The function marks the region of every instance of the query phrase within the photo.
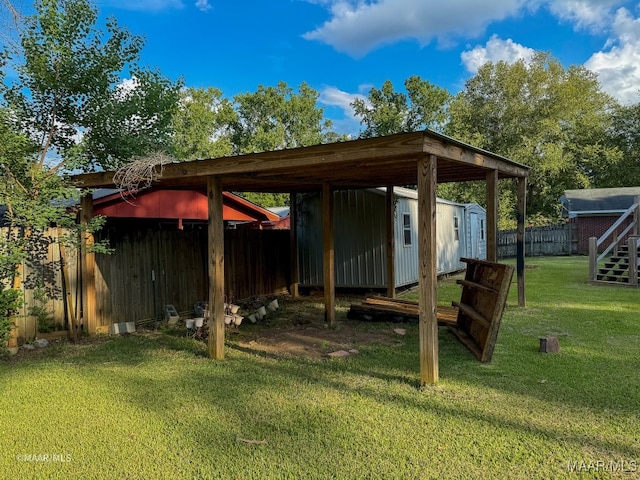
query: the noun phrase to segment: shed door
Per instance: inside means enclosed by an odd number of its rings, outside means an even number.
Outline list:
[[[479,258],[480,252],[480,221],[478,213],[470,213],[470,232],[471,258]]]

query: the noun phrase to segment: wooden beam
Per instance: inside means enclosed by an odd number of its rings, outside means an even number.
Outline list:
[[[526,189],[527,185],[526,178],[517,178],[517,226],[516,267],[518,290],[518,304],[521,308],[526,306],[525,286],[525,250],[524,246],[525,238],[526,195]]]
[[[420,385],[437,383],[439,377],[438,354],[437,292],[436,212],[437,158],[434,154],[420,158],[417,163],[418,173],[418,232],[419,254],[419,332],[420,366]]]
[[[93,201],[92,194],[89,193],[82,196],[80,203],[81,210],[80,215],[80,220],[83,227],[82,233],[81,254],[81,273],[82,295],[82,309],[83,327],[89,334],[94,335],[97,331],[96,304],[95,267],[95,254],[93,251],[94,238],[92,234],[88,232],[87,227],[93,216]]]
[[[329,325],[335,325],[335,280],[334,257],[334,229],[333,212],[334,208],[333,191],[329,184],[323,184],[322,205],[323,243],[323,266],[324,288],[325,319]]]
[[[634,286],[638,286],[638,237],[635,235],[631,235],[627,240],[628,255],[629,265],[628,277],[629,281],[629,285]]]
[[[208,258],[209,296],[208,302],[209,314],[208,324],[209,328],[209,357],[216,359],[224,359],[225,326],[224,321],[224,236],[222,183],[220,177],[207,177],[208,212],[208,247],[209,253]]]
[[[497,240],[498,230],[497,226],[498,214],[498,170],[492,170],[486,173],[486,193],[487,215],[486,236],[487,234],[487,261],[493,262],[497,262]]]
[[[387,297],[391,298],[395,298],[395,197],[392,185],[388,185],[386,189],[386,236],[387,236],[386,251],[387,290]]]
[[[299,283],[298,260],[298,247],[297,224],[297,213],[296,194],[291,192],[290,197],[290,284],[289,291],[292,298],[297,298],[299,295]]]
[[[431,135],[425,135],[424,140],[423,153],[435,155],[440,158],[456,161],[467,165],[479,167],[491,170],[499,170],[500,173],[510,177],[526,177],[529,171],[528,167],[499,156],[490,152],[481,150],[458,142],[453,139],[444,139],[440,137]]]
[[[299,172],[309,167],[325,167],[353,161],[392,158],[422,151],[424,132],[414,132],[367,139],[362,139],[336,143],[223,157],[220,158],[168,164],[163,166],[159,178],[170,179],[213,175],[218,176],[242,173],[274,172],[280,169],[292,169]],[[113,179],[115,172],[97,172],[72,177],[82,187],[113,186]]]
[[[281,182],[285,192],[305,179],[315,186],[314,178],[320,182],[331,183],[331,174],[339,173],[336,179],[356,179],[368,176],[366,171],[382,164],[388,164],[384,167],[385,177],[387,182],[390,175],[396,175],[393,164],[413,168],[415,155],[426,154],[449,160],[463,167],[490,170],[498,170],[501,176],[514,177],[528,176],[528,168],[498,155],[464,144],[453,139],[428,131],[421,131],[344,142],[194,161],[168,164],[158,170],[160,180],[169,184],[176,181],[199,177],[204,178],[211,175],[224,176],[246,177],[249,184],[264,174],[270,177],[269,181]],[[72,177],[80,187],[113,187],[114,172],[96,172]],[[364,186],[377,186],[369,183]],[[295,184],[297,176],[301,179]]]

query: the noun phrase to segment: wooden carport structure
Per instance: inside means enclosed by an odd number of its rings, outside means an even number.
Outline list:
[[[476,181],[486,181],[487,225],[487,261],[497,261],[498,180],[509,178],[517,180],[517,210],[518,238],[517,261],[518,301],[522,307],[525,303],[524,266],[524,228],[527,167],[495,154],[466,144],[430,130],[366,139],[179,163],[165,164],[156,182],[163,188],[182,188],[206,185],[208,194],[209,298],[211,321],[209,339],[210,358],[220,359],[224,358],[224,268],[222,203],[223,191],[250,191],[291,193],[321,191],[323,200],[323,252],[325,316],[329,325],[335,322],[333,190],[387,186],[387,259],[388,285],[393,286],[393,186],[418,185],[418,195],[420,384],[435,384],[438,379],[437,275],[436,270],[436,187],[438,183]],[[92,263],[92,255],[84,253],[82,262],[84,319],[91,333],[95,320],[92,280],[95,267]],[[77,185],[82,188],[114,187],[114,172],[98,172],[76,176]],[[81,219],[86,222],[92,215],[91,195],[85,195],[82,201]],[[297,263],[293,260],[291,294],[297,295]],[[295,248],[295,228],[291,228],[292,244]]]

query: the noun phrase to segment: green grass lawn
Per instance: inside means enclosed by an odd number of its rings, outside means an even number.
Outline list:
[[[640,290],[587,285],[588,264],[586,257],[527,259],[527,308],[517,308],[516,287],[512,288],[491,364],[481,364],[444,328],[440,329],[440,383],[419,390],[418,327],[413,324],[402,325],[408,334],[391,345],[374,343],[359,345],[360,354],[346,358],[319,359],[259,354],[238,346],[240,335],[228,335],[226,360],[208,360],[204,343],[166,333],[104,338],[78,345],[64,343],[50,347],[43,354],[0,361],[0,478],[158,479],[195,478],[229,479],[302,478],[318,479],[509,478],[639,478],[640,470]],[[460,288],[450,279],[439,284],[439,302],[446,304],[460,296]],[[561,351],[556,354],[538,354],[539,336],[559,337]],[[399,325],[363,324],[361,328],[389,332]],[[286,322],[287,308],[285,304],[274,321]],[[344,302],[338,313],[339,324],[346,322]],[[243,324],[243,333],[258,328]]]

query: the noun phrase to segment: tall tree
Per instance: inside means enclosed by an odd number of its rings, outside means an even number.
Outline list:
[[[365,127],[359,136],[366,138],[387,135],[395,133],[415,131],[423,128],[441,129],[446,119],[446,109],[451,96],[447,90],[434,85],[418,76],[410,76],[404,83],[407,93],[396,92],[390,79],[384,82],[381,89],[371,88],[366,100],[357,98],[352,104],[356,115],[361,118],[361,124]]]
[[[96,165],[113,169],[133,156],[142,155],[154,150],[164,150],[168,146],[171,116],[176,106],[180,84],[168,80],[155,70],[141,68],[137,63],[143,43],[142,38],[132,35],[112,18],[106,21],[107,38],[96,28],[97,12],[87,0],[38,0],[35,4],[36,14],[26,19],[26,28],[21,34],[22,55],[25,63],[17,65],[18,79],[5,93],[5,98],[16,113],[21,131],[31,132],[41,147],[34,168],[42,170],[47,162],[53,174],[63,167],[87,169]],[[123,83],[121,75],[127,68],[132,80]]]
[[[179,106],[174,116],[173,123],[174,132],[173,143],[174,153],[179,160],[188,160],[221,157],[233,153],[233,148],[231,136],[231,128],[237,121],[237,115],[231,102],[222,96],[222,92],[214,88],[187,88],[181,92]]]
[[[613,110],[608,142],[609,145],[618,148],[622,153],[622,157],[617,165],[613,165],[609,168],[601,168],[596,173],[597,187],[640,186],[640,102],[632,105],[618,106]]]
[[[502,62],[485,64],[454,99],[449,108],[450,120],[446,130],[450,135],[479,147],[484,148],[531,167],[528,183],[528,212],[549,222],[559,217],[560,209],[559,198],[565,189],[588,187],[596,182],[596,172],[616,164],[621,157],[618,148],[607,147],[603,142],[609,123],[609,113],[615,102],[601,90],[595,74],[582,67],[572,66],[566,69],[550,55],[540,52],[529,62],[519,61],[512,65]],[[449,187],[450,194],[456,196],[454,187]]]
[[[87,170],[97,167],[114,168],[132,157],[170,148],[171,118],[177,102],[180,84],[166,79],[156,71],[137,66],[142,39],[119,27],[114,19],[106,20],[107,35],[96,28],[97,12],[87,0],[35,0],[35,14],[25,19],[25,27],[20,33],[20,51],[16,54],[9,52],[8,57],[18,74],[18,80],[7,86],[0,80],[0,136],[3,144],[0,148],[0,205],[5,206],[4,218],[18,235],[0,243],[0,262],[14,262],[29,255],[30,239],[43,238],[37,234],[51,225],[74,227],[75,213],[69,209],[69,199],[77,197],[76,189],[65,174],[78,169]],[[131,81],[123,82],[121,77],[127,68]],[[99,226],[100,218],[88,227],[93,230]]]
[[[234,97],[238,119],[233,128],[234,132],[233,141],[237,153],[249,153],[313,145],[322,143],[331,126],[331,121],[324,118],[324,109],[317,106],[318,92],[304,82],[298,88],[297,93],[284,82],[279,82],[276,87],[259,86],[257,92],[240,94]]]
[[[335,138],[335,134],[329,131],[332,122],[324,118],[324,109],[318,106],[319,93],[304,82],[298,88],[297,93],[284,82],[279,82],[276,87],[259,86],[257,92],[235,95],[234,100],[238,117],[233,126],[233,137],[234,153],[248,153],[299,147],[323,143],[327,138]],[[239,192],[242,196],[259,205],[266,207],[288,204],[288,194],[269,194],[246,192]]]

